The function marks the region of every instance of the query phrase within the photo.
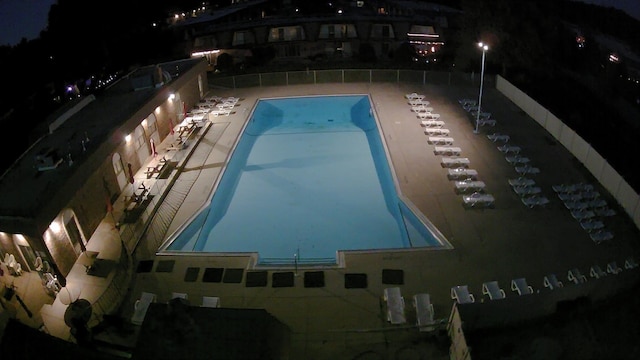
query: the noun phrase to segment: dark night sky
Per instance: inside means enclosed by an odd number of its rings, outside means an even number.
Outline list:
[[[0,45],[16,45],[23,38],[30,40],[37,38],[39,34],[47,25],[48,12],[50,7],[57,0],[0,0]],[[585,2],[608,7],[610,6],[619,8],[625,11],[634,17],[640,20],[640,0],[585,0]]]
[[[56,0],[0,0],[0,45],[16,45],[23,38],[30,40],[37,38],[41,30],[45,28],[47,24],[48,14],[50,6],[56,2]]]

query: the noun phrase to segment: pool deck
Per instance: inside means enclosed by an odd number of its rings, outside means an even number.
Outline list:
[[[211,90],[210,95],[241,97],[234,114],[215,118],[170,188],[163,205],[177,207],[165,230],[168,235],[179,229],[207,200],[216,178],[256,101],[261,98],[310,95],[345,94],[370,94],[382,129],[400,190],[438,229],[454,248],[445,250],[388,251],[371,254],[344,255],[344,267],[298,268],[292,287],[273,287],[271,274],[295,270],[290,267],[259,269],[248,267],[246,257],[218,257],[201,260],[183,257],[170,273],[151,272],[137,273],[120,313],[125,319],[131,316],[134,303],[142,291],[157,293],[159,303],[168,301],[172,292],[187,292],[192,305],[199,306],[201,295],[220,296],[222,308],[264,308],[291,329],[289,357],[295,359],[355,358],[362,354],[375,354],[381,358],[404,356],[448,359],[448,349],[425,340],[431,338],[415,328],[416,315],[412,305],[413,294],[430,293],[436,319],[446,323],[452,308],[451,287],[466,284],[477,301],[469,310],[467,320],[482,323],[478,314],[495,314],[525,310],[533,303],[518,296],[510,287],[511,279],[525,277],[534,290],[533,299],[552,312],[558,301],[574,299],[581,296],[604,297],[626,287],[637,278],[638,269],[624,271],[619,275],[596,279],[589,277],[590,266],[597,265],[604,269],[612,260],[622,267],[626,258],[640,258],[638,231],[624,212],[578,161],[540,126],[495,89],[484,89],[483,105],[497,120],[496,127],[484,126],[474,135],[471,118],[458,103],[457,99],[477,97],[477,88],[381,83],[377,84],[331,84]],[[495,197],[495,209],[465,209],[435,151],[404,94],[422,93],[450,131],[449,135],[486,186],[486,191]],[[619,215],[602,220],[616,236],[603,244],[595,244],[554,193],[552,185],[578,182],[592,183]],[[496,147],[501,144],[490,141],[485,135],[494,132],[509,134],[511,145],[518,145],[541,173],[531,176],[551,203],[545,207],[531,209],[524,206],[506,181],[519,176]],[[270,272],[266,286],[248,286],[244,277],[238,282],[185,282],[183,269],[190,266],[237,268]],[[383,295],[385,287],[400,287],[405,305],[407,323],[394,326],[387,321]],[[482,283],[497,280],[506,293],[505,305],[497,305],[482,293]],[[155,254],[159,244],[142,239],[134,254],[134,261],[163,259]],[[543,276],[554,272],[566,285],[563,289],[549,291],[543,287]],[[345,274],[367,274],[365,288],[345,288]],[[305,286],[305,272],[323,271],[325,284],[319,287]],[[573,285],[567,279],[567,271],[577,267],[588,279],[586,284]],[[401,270],[403,276],[400,282],[383,278],[383,270]],[[624,278],[626,273],[634,274],[632,278]],[[171,196],[177,191],[184,196]]]

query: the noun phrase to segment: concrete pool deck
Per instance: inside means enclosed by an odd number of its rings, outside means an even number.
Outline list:
[[[143,291],[157,294],[158,302],[167,303],[173,291],[187,293],[192,306],[200,306],[201,296],[220,296],[221,307],[265,309],[291,330],[289,357],[295,359],[355,358],[363,354],[373,354],[370,358],[409,357],[448,358],[448,348],[425,345],[426,335],[415,328],[416,315],[410,300],[415,294],[430,293],[436,319],[446,321],[452,308],[451,287],[467,284],[477,303],[460,307],[467,323],[481,325],[506,321],[505,314],[554,312],[557,302],[585,296],[602,299],[636,282],[639,269],[625,270],[618,275],[595,280],[588,275],[592,265],[603,267],[614,260],[621,268],[628,257],[640,258],[638,230],[626,214],[573,156],[534,121],[495,89],[485,89],[483,105],[497,120],[496,127],[480,127],[480,134],[474,134],[472,121],[456,100],[477,97],[477,88],[381,83],[376,84],[331,84],[211,90],[212,95],[241,97],[234,114],[215,118],[182,168],[151,222],[151,233],[161,222],[163,239],[179,229],[205,202],[256,100],[273,97],[337,94],[370,94],[389,150],[400,190],[433,224],[454,247],[446,250],[408,250],[349,253],[340,258],[343,266],[302,268],[282,267],[256,267],[252,257],[245,254],[212,257],[155,255],[160,243],[143,237],[134,253],[134,265],[141,261],[153,262],[153,268],[136,274],[119,314],[127,320],[133,312],[133,304]],[[434,149],[404,95],[413,92],[424,94],[462,152],[496,200],[494,209],[465,209]],[[599,245],[594,243],[553,192],[551,185],[577,182],[592,183],[619,215],[603,220],[615,235],[614,239]],[[520,146],[533,165],[540,168],[540,174],[531,176],[551,203],[544,208],[527,209],[506,181],[519,176],[486,134],[494,132],[509,134],[511,144]],[[384,288],[398,286],[404,298],[407,322],[401,325],[387,323],[383,297]],[[241,270],[238,277],[209,282],[202,282],[206,268]],[[482,283],[496,280],[506,293],[506,299],[499,302],[491,301],[482,292]],[[510,280],[525,277],[536,293],[528,297],[520,297],[510,289]],[[566,284],[563,289],[549,291],[543,287],[544,276],[553,272]],[[589,278],[586,284],[572,285],[567,279],[567,271],[576,267]],[[273,274],[295,272],[291,286],[274,287]],[[366,274],[365,287],[345,287],[345,275]],[[247,281],[247,273],[267,272],[266,282],[256,285]],[[198,268],[197,278],[186,281],[184,276],[188,268]],[[306,274],[323,273],[322,284],[306,279]],[[172,262],[171,271],[159,271],[165,262]],[[383,269],[402,276],[388,278]]]
[[[467,284],[478,305],[493,306],[482,292],[482,282],[496,280],[507,294],[506,311],[518,306],[518,297],[510,288],[511,279],[525,277],[537,294],[537,301],[553,309],[557,301],[571,299],[599,291],[610,292],[627,285],[611,279],[590,280],[588,284],[570,285],[566,278],[568,269],[577,268],[588,276],[591,265],[604,266],[614,260],[621,266],[626,258],[638,256],[638,231],[609,195],[603,196],[620,214],[604,221],[615,234],[614,240],[597,246],[560,201],[550,187],[556,184],[582,182],[593,183],[601,194],[606,194],[584,167],[543,129],[495,89],[490,89],[483,95],[483,103],[498,122],[495,127],[480,127],[480,134],[474,134],[472,121],[456,100],[476,97],[478,89],[404,84],[326,84],[326,85],[255,88],[215,91],[215,95],[239,97],[243,99],[235,114],[228,118],[215,118],[213,122],[229,122],[204,161],[195,157],[190,160],[200,164],[201,171],[190,192],[171,224],[173,230],[200,206],[211,190],[211,185],[257,99],[273,97],[336,94],[370,94],[390,152],[400,189],[426,216],[452,244],[455,249],[438,251],[394,251],[348,256],[344,268],[298,269],[294,287],[274,288],[270,277],[265,287],[250,287],[243,283],[189,283],[184,281],[184,265],[176,264],[173,273],[138,273],[130,301],[134,301],[142,291],[155,292],[161,302],[167,301],[172,291],[189,293],[193,304],[198,305],[200,295],[220,296],[222,307],[243,308],[264,308],[292,329],[291,358],[350,358],[371,348],[382,353],[405,348],[414,341],[425,337],[414,328],[415,313],[410,305],[413,294],[430,293],[437,319],[447,319],[452,307],[450,287]],[[424,94],[462,151],[496,200],[494,209],[465,209],[440,163],[440,156],[435,155],[419,122],[403,95],[415,92]],[[510,144],[521,146],[522,151],[541,172],[533,177],[551,202],[546,208],[531,209],[524,206],[506,181],[519,176],[486,134],[498,132],[510,135]],[[391,325],[386,321],[382,296],[385,287],[399,286],[405,299],[407,314],[406,326]],[[249,272],[246,258],[214,258],[199,264],[186,257],[184,261],[191,266],[238,268]],[[565,288],[547,297],[542,278],[553,272],[565,282]],[[324,270],[324,287],[307,289],[304,284],[304,272]],[[367,274],[367,288],[346,289],[344,277],[347,273]],[[402,285],[383,284],[382,269],[403,270]],[[154,246],[145,249],[142,243],[136,255],[138,260],[153,258]],[[269,268],[270,273],[292,269]],[[411,350],[422,353],[429,350],[416,348]],[[202,142],[208,144],[206,134]],[[525,301],[521,309],[530,305]]]

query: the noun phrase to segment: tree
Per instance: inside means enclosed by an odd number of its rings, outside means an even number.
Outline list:
[[[359,47],[358,55],[358,59],[363,62],[368,62],[372,63],[376,61],[376,55],[375,50],[371,44],[369,43],[361,43]]]
[[[216,70],[223,71],[227,71],[232,69],[234,63],[233,58],[230,54],[226,53],[222,53],[217,57],[216,64]]]

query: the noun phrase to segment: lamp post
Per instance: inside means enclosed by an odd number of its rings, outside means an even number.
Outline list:
[[[482,50],[482,57],[481,78],[479,94],[478,108],[476,117],[476,121],[474,133],[477,134],[479,133],[479,123],[481,108],[482,101],[483,83],[484,78],[485,60],[485,56],[487,49],[488,51],[488,46],[486,45],[481,42],[477,44]]]

